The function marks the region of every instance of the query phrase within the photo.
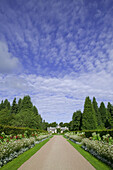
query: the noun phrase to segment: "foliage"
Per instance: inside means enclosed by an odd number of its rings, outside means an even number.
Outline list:
[[[37,129],[33,129],[25,127],[20,127],[6,126],[0,124],[0,133],[4,132],[5,134],[9,135],[10,134],[14,135],[21,134],[25,134],[23,133],[27,132],[27,135],[30,136],[32,132],[36,131],[38,133],[42,132],[47,133],[47,131]]]
[[[107,144],[109,143],[104,143],[100,141],[96,140],[91,140],[87,138],[86,138],[82,140],[82,144],[87,147],[88,150],[92,150],[91,149],[97,153],[99,154],[97,155],[99,155],[111,162],[113,162],[113,149],[112,145]]]
[[[111,134],[107,134],[102,136],[104,143],[107,142],[105,143],[109,143],[110,146],[112,144],[113,146],[113,138],[109,135]]]
[[[7,135],[3,132],[1,133],[0,140],[1,140],[0,143],[0,162],[1,166],[10,161],[25,151],[29,149],[34,146],[37,142],[35,141],[41,141],[49,137],[51,135],[47,134],[37,134],[36,132],[32,133],[30,137],[29,138],[26,130],[24,134],[19,134],[15,136],[11,135]]]
[[[74,131],[77,130],[81,130],[81,123],[82,115],[81,111],[77,111],[73,113],[72,122],[72,128]]]
[[[84,111],[82,117],[82,129],[90,129],[88,130],[92,129],[96,129],[97,127],[96,117],[95,112],[90,99],[89,97],[86,97],[84,107]]]
[[[110,102],[108,102],[107,108],[108,116],[108,120],[110,124],[110,127],[113,127],[113,104],[112,106]]]
[[[73,113],[72,119],[73,120],[68,123],[69,130],[73,131],[82,130],[99,130],[107,128],[108,129],[112,129],[113,127],[113,106],[109,101],[107,108],[106,108],[104,103],[102,101],[101,103],[99,108],[98,109],[98,104],[95,97],[93,97],[93,99],[92,103],[88,95],[85,100],[83,113],[82,115],[81,111],[77,111]],[[62,125],[62,122],[61,123]]]
[[[101,141],[101,138],[99,132],[97,135],[96,132],[93,132],[92,135],[93,136],[89,138],[92,140],[97,140]]]
[[[111,166],[113,166],[112,161],[113,163],[113,138],[108,134],[102,136],[102,138],[98,132],[98,134],[95,132],[92,133],[92,137],[86,138],[85,136],[85,132],[78,132],[75,134],[72,133],[74,132],[67,133],[64,135],[75,143],[79,144],[83,143],[82,144],[82,146],[85,150],[90,152],[93,155],[104,162],[110,165]],[[77,143],[80,142],[81,142],[81,143]]]
[[[41,142],[37,145],[36,145],[32,148],[28,150],[27,151],[20,155],[15,159],[14,159],[10,162],[9,162],[0,169],[3,170],[7,170],[12,169],[10,170],[14,169],[12,170],[17,170],[20,166],[32,156],[46,143],[49,141],[49,138]]]
[[[81,142],[84,137],[85,139],[85,133],[83,132],[79,133],[81,132],[78,132],[74,135],[68,132],[68,133],[65,134],[66,137],[75,141],[80,142]]]
[[[39,114],[37,109],[36,106],[33,106],[30,96],[24,96],[24,97],[22,100],[21,97],[18,101],[18,103],[16,103],[16,98],[14,98],[12,105],[13,106],[11,106],[9,101],[6,98],[4,102],[3,99],[0,105],[0,124],[12,126],[19,127],[26,127],[38,129],[42,129],[46,130],[47,129],[47,125],[45,121],[42,121],[41,115]]]
[[[107,114],[105,106],[103,102],[101,102],[100,106],[99,111],[101,115],[101,119],[103,124],[105,125],[106,120],[107,116]]]
[[[95,97],[93,97],[93,101],[92,104],[95,112],[97,124],[97,128],[100,129],[104,128],[103,127],[102,120],[101,119],[101,115],[99,111],[97,102]]]
[[[18,105],[16,103],[16,98],[14,98],[13,103],[11,109],[11,114],[14,114],[12,113],[17,114],[18,110]]]
[[[49,124],[48,127],[56,127],[58,124],[55,122],[53,122]]]

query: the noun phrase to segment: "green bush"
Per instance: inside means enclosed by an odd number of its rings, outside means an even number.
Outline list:
[[[87,138],[92,137],[92,133],[94,133],[95,132],[100,134],[100,137],[104,136],[102,135],[111,134],[109,135],[113,137],[113,129],[104,129],[102,130],[89,130],[75,131],[70,131],[71,133],[76,134],[78,132],[85,132],[85,134]]]
[[[8,135],[13,134],[11,135],[24,134],[26,130],[28,134],[27,135],[29,136],[33,133],[31,132],[35,132],[35,131],[40,133],[44,132],[45,133],[49,133],[46,131],[37,129],[33,129],[25,127],[24,129],[24,127],[20,127],[6,126],[0,124],[0,133],[4,132],[7,136]]]

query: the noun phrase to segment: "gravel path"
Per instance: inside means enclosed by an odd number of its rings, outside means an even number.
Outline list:
[[[55,136],[52,138],[51,138],[49,142],[48,142],[36,153],[27,161],[18,169],[21,170],[94,170],[95,168],[79,153],[64,137],[59,135],[60,136]]]

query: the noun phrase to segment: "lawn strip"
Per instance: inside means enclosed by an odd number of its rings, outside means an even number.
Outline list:
[[[20,155],[16,158],[2,167],[1,170],[10,170],[8,169],[12,170],[16,170],[26,161],[32,156],[45,144],[51,139],[49,138],[45,140],[44,141],[39,143],[40,144],[37,144],[32,148]]]
[[[102,170],[100,169],[105,170],[112,170],[112,168],[99,160],[92,155],[88,152],[81,148],[81,145],[76,144],[73,142],[69,140],[67,140],[82,156],[87,160],[88,160],[89,163],[94,167],[95,167],[96,170]]]

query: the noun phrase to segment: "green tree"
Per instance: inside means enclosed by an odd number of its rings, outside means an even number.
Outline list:
[[[25,109],[23,110],[27,109],[31,110],[33,108],[33,104],[32,104],[30,96],[24,96],[23,100],[22,101],[22,109]]]
[[[87,130],[96,129],[97,128],[97,124],[96,120],[95,113],[93,106],[89,97],[90,96],[86,97],[85,101],[83,114],[82,117],[82,129],[89,129]]]
[[[72,128],[74,131],[77,130],[81,130],[81,120],[82,114],[80,110],[77,111],[73,113],[72,122]]]
[[[5,98],[4,104],[4,108],[8,108],[9,111],[10,109],[10,102],[6,99]]]
[[[92,102],[95,113],[96,117],[97,125],[98,129],[102,129],[103,128],[103,124],[101,119],[101,115],[99,111],[97,102],[95,97],[93,97],[93,102]]]
[[[11,109],[11,115],[12,113],[17,114],[18,110],[18,107],[16,102],[16,98],[14,98]]]
[[[34,114],[38,115],[38,110],[35,105],[34,107],[33,105],[33,110]]]
[[[72,121],[70,121],[68,125],[69,130],[72,131],[73,130]]]
[[[6,109],[2,109],[0,112],[0,124],[7,125],[9,124],[10,118],[10,113],[9,115],[10,111],[7,109],[9,108],[4,108]]]
[[[63,124],[63,122],[61,122],[58,124],[62,127],[64,127]]]
[[[108,101],[107,109],[107,113],[108,121],[110,125],[110,127],[113,127],[113,105],[109,102]]]
[[[22,107],[22,100],[21,97],[18,101],[18,111],[19,113]]]
[[[4,108],[4,103],[2,99],[0,106],[0,110],[4,109],[5,107]]]
[[[107,118],[107,115],[106,108],[103,102],[101,102],[100,106],[99,111],[101,115],[101,119],[103,124],[104,124],[104,128],[105,127],[105,123]]]
[[[42,123],[42,128],[43,130],[47,130],[48,124],[49,123],[44,121],[46,120],[43,120]]]
[[[48,127],[56,127],[58,124],[55,122],[53,122],[49,124]]]
[[[69,123],[65,123],[64,122],[63,127],[68,127],[69,129]]]

